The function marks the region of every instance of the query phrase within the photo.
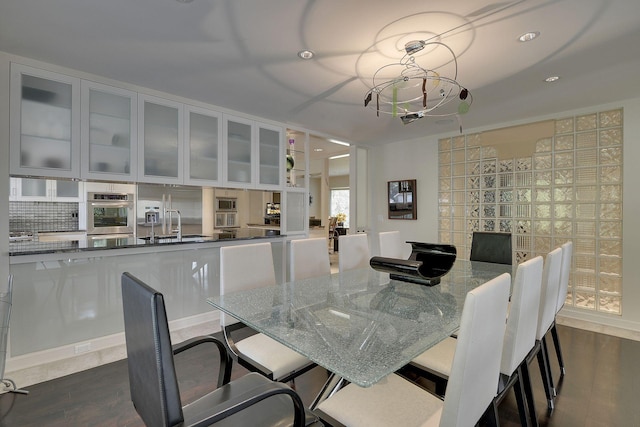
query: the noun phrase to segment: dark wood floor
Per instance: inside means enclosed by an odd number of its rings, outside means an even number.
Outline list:
[[[568,373],[559,383],[555,409],[550,416],[547,412],[544,394],[541,387],[540,375],[536,362],[531,367],[538,418],[541,426],[553,427],[612,426],[640,426],[640,342],[628,340],[568,327],[558,326]],[[129,399],[127,366],[124,360],[29,387],[30,395],[4,395],[0,397],[0,414],[4,415],[0,427],[59,426],[143,426]],[[215,348],[204,348],[179,355],[176,361],[183,401],[187,402],[212,388],[216,378],[217,355]],[[296,380],[296,388],[305,402],[309,404],[326,378],[326,372],[319,367]],[[515,397],[509,396],[500,406],[501,427],[519,426]],[[554,378],[557,383],[559,371],[553,351],[551,355]],[[242,375],[247,371],[234,365],[234,378]]]

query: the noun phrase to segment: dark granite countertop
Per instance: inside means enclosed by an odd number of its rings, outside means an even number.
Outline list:
[[[14,256],[59,253],[67,253],[111,249],[155,247],[174,245],[185,245],[199,243],[233,241],[251,239],[271,238],[281,236],[278,230],[240,228],[226,231],[212,235],[185,235],[181,241],[174,237],[161,237],[153,241],[147,238],[124,237],[86,238],[88,239],[59,241],[51,242],[23,241],[9,242],[9,255]]]

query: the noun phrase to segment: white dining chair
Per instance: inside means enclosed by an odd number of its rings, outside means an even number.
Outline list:
[[[258,372],[275,381],[287,382],[299,375],[313,368],[315,364],[297,352],[261,333],[256,333],[245,338],[246,332],[252,329],[230,316],[221,312],[220,322],[226,342],[232,354],[239,364],[251,371]],[[232,292],[257,288],[276,284],[271,246],[270,242],[234,246],[220,247],[220,294],[224,295]],[[235,340],[240,335],[242,339]]]
[[[496,403],[500,403],[510,389],[514,389],[522,425],[528,425],[529,415],[535,416],[535,406],[533,400],[533,393],[530,386],[527,356],[532,350],[535,344],[542,282],[543,258],[539,256],[518,265],[513,284],[513,290],[509,306],[505,335],[501,358],[500,379]],[[445,394],[444,380],[449,378],[458,340],[450,337],[442,341],[412,360],[411,367],[427,374],[427,377],[435,381],[437,394]]]
[[[553,410],[555,393],[554,385],[549,361],[548,350],[545,338],[551,327],[556,313],[557,301],[560,284],[560,277],[562,261],[562,248],[557,248],[547,254],[544,262],[543,277],[536,335],[536,344],[528,357],[529,362],[536,356],[539,364],[544,389],[549,410]]]
[[[339,236],[339,250],[338,254],[339,268],[339,272],[362,268],[369,266],[370,256],[370,252],[367,234],[359,233],[360,234],[343,235]]]
[[[305,239],[292,240],[290,244],[290,279],[291,281],[331,274],[331,270],[328,251],[325,238],[309,238]]]
[[[566,372],[563,358],[558,334],[556,325],[557,315],[564,305],[567,298],[569,281],[571,269],[573,249],[573,242],[566,242],[561,246],[562,250],[562,263],[561,268],[559,290],[555,316],[551,327],[551,331],[557,358],[560,369],[561,378]]]
[[[396,374],[391,374],[370,387],[364,388],[349,384],[318,405],[317,411],[321,418],[332,425],[342,425],[351,427],[426,426],[473,426],[485,415],[497,421],[497,409],[492,403],[497,390],[501,351],[505,334],[505,322],[510,284],[510,275],[506,273],[467,293],[463,308],[458,343],[452,365],[448,389],[444,400]]]
[[[405,244],[403,244],[399,231],[387,231],[385,232],[381,232],[378,234],[379,240],[379,248],[380,256],[384,257],[400,259],[406,259],[409,255],[405,256],[404,249]]]

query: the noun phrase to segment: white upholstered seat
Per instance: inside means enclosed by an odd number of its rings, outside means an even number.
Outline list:
[[[227,344],[239,363],[246,368],[252,371],[261,373],[271,379],[285,382],[310,369],[315,365],[305,357],[295,351],[260,333],[254,334],[246,337],[246,332],[237,342],[234,338],[234,332],[247,327],[232,317],[221,313],[220,321]],[[251,289],[275,284],[275,275],[270,242],[234,246],[225,246],[220,249],[220,295],[236,291]]]
[[[473,426],[486,412],[493,417],[498,417],[492,403],[498,384],[501,351],[503,343],[510,284],[510,274],[504,274],[467,293],[463,310],[457,348],[453,361],[447,394],[443,400],[393,373],[371,387],[362,388],[351,383],[318,405],[320,416],[332,424],[336,423],[351,427],[404,426]]]

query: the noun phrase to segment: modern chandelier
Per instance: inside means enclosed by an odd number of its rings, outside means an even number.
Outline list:
[[[373,75],[371,89],[365,94],[364,107],[374,107],[378,117],[381,113],[400,118],[405,125],[425,116],[436,117],[459,116],[468,112],[473,100],[470,92],[456,81],[457,75],[457,59],[452,49],[443,43],[435,41],[413,40],[405,44],[405,53],[399,62],[390,63],[379,68]],[[454,71],[452,78],[441,75],[436,70],[420,65],[415,58],[416,53],[428,46],[434,48],[443,47],[451,54]]]

